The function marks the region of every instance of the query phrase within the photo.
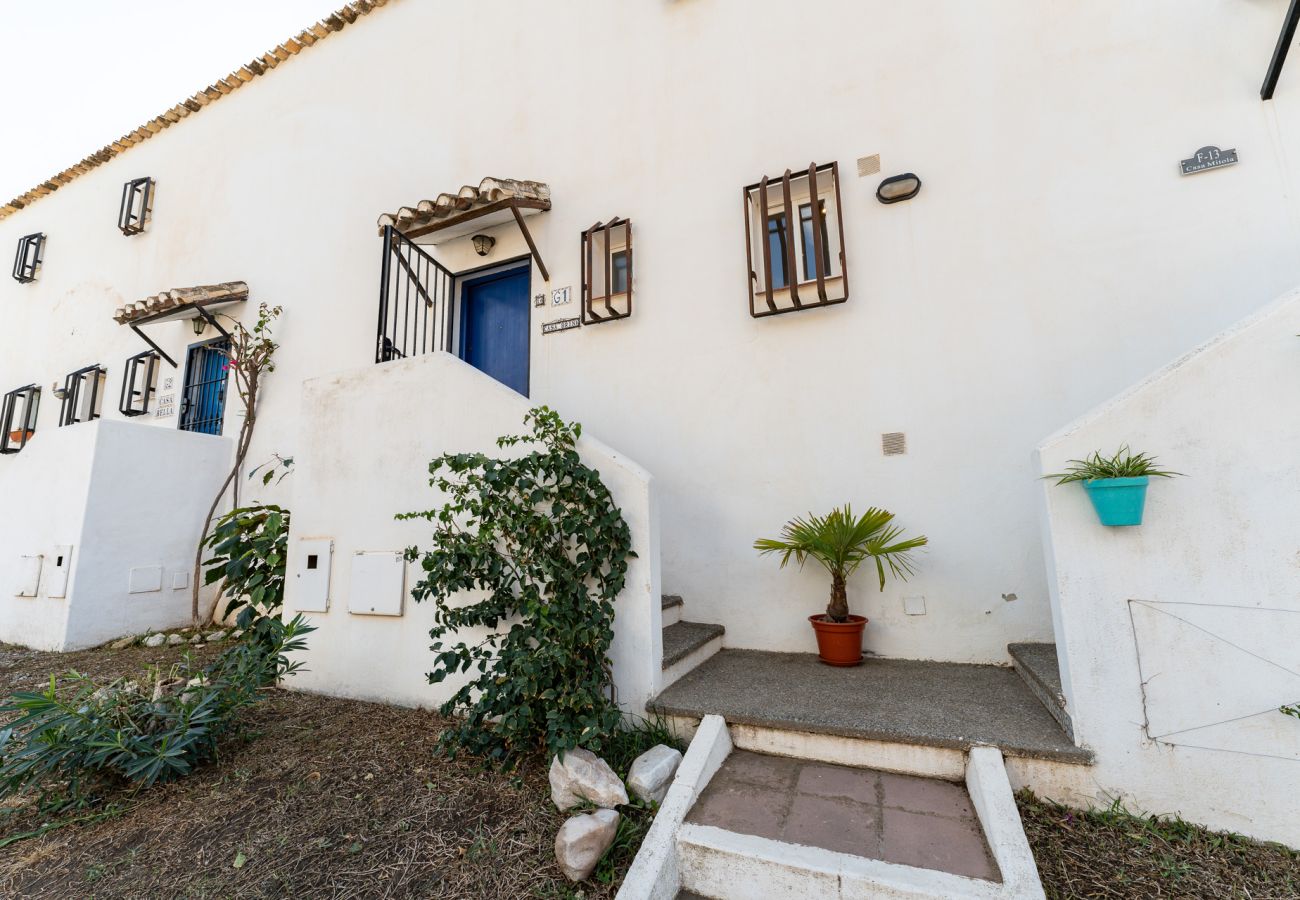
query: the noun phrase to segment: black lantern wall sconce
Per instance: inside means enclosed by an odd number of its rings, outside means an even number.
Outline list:
[[[920,191],[922,184],[921,179],[913,173],[905,173],[887,178],[879,184],[876,194],[877,199],[883,204],[890,204],[908,200],[914,198]]]

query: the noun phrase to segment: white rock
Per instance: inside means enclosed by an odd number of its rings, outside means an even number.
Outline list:
[[[203,641],[202,634],[196,633],[190,638],[189,643],[193,645],[201,644]]]
[[[627,785],[632,794],[647,802],[661,803],[683,758],[681,752],[666,745],[660,744],[640,755],[633,763],[630,769]]]
[[[611,809],[601,809],[593,813],[575,816],[566,821],[557,834],[555,845],[556,858],[565,875],[573,882],[582,881],[589,877],[602,857],[614,841],[617,834],[620,815]]]
[[[181,634],[173,633],[167,637],[167,644],[170,646],[177,646],[182,644],[186,641]]]
[[[608,810],[618,805],[628,803],[629,799],[623,783],[608,764],[589,751],[579,748],[566,752],[562,763],[558,754],[553,760],[549,773],[552,800],[562,812],[588,801]]]
[[[111,650],[121,650],[134,644],[138,636],[132,635],[120,638],[109,645]]]
[[[207,642],[219,642],[226,638],[226,632],[223,630],[219,630],[208,634],[206,638]]]
[[[143,642],[145,647],[154,648],[160,647],[165,643],[167,636],[161,633],[156,633],[148,636]]]
[[[230,638],[233,640],[237,640],[243,636],[244,632],[242,629],[235,629],[230,634]]]

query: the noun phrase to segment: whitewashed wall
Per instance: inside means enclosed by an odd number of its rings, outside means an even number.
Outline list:
[[[231,439],[146,427],[121,421],[101,420],[67,427],[38,430],[28,447],[0,465],[0,492],[9,511],[0,522],[0,640],[51,650],[73,650],[96,645],[116,637],[185,624],[190,621],[192,569],[204,515],[232,460]],[[13,585],[24,555],[43,555],[43,573],[37,597],[17,597]],[[66,597],[56,597],[49,587],[58,546],[72,547]],[[130,591],[132,568],[159,568],[159,590]],[[210,605],[213,592],[205,590],[200,599]]]
[[[302,465],[297,472],[285,612],[290,618],[303,608],[304,539],[333,541],[328,611],[305,613],[317,631],[309,635],[304,670],[285,682],[294,689],[428,707],[444,701],[464,682],[459,677],[430,687],[424,675],[434,667],[429,635],[435,612],[432,602],[415,603],[408,594],[423,574],[418,562],[407,564],[400,617],[352,613],[362,600],[351,595],[352,568],[357,551],[401,551],[411,546],[429,548],[433,526],[424,520],[395,521],[395,514],[437,508],[446,498],[429,485],[428,462],[443,452],[526,453],[531,446],[502,451],[494,444],[499,435],[526,433],[523,418],[530,405],[519,395],[448,354],[440,353],[318,377],[306,383],[303,395]],[[630,560],[626,586],[616,602],[615,638],[610,653],[619,701],[630,711],[643,715],[645,701],[659,688],[660,627],[658,525],[652,478],[634,462],[585,434],[578,445],[583,461],[599,471],[630,528],[637,558]],[[472,643],[478,638],[473,630],[458,636]]]
[[[173,287],[244,278],[257,299],[283,304],[281,368],[269,378],[251,463],[301,450],[298,392],[302,379],[371,361],[379,262],[376,216],[487,175],[545,180],[553,187],[554,210],[531,220],[553,281],[533,290],[578,285],[579,230],[613,215],[631,216],[636,234],[636,312],[630,320],[541,338],[540,322],[577,311],[534,310],[532,396],[577,420],[652,471],[662,494],[664,587],[687,596],[687,618],[725,623],[729,645],[811,651],[805,616],[825,602],[822,574],[779,572],[749,547],[794,515],[844,502],[884,504],[932,542],[915,580],[878,593],[865,576],[850,586],[853,608],[872,617],[867,646],[885,655],[1003,661],[1007,641],[1051,636],[1030,452],[1039,438],[1300,281],[1295,149],[1300,143],[1300,72],[1288,71],[1273,103],[1256,96],[1285,4],[1192,0],[1088,3],[826,0],[791,7],[771,0],[442,4],[397,0],[253,83],[0,223],[0,252],[31,230],[49,233],[45,268],[36,284],[0,283],[0,386],[50,382],[85,363],[104,362],[115,399],[122,359],[144,346],[109,318],[115,305]],[[756,321],[747,316],[741,188],[761,175],[838,159],[852,295],[844,306]],[[159,182],[149,233],[126,239],[113,228],[122,182],[147,173]],[[1207,143],[1238,149],[1241,165],[1183,179],[1177,163]],[[925,179],[919,198],[886,208],[872,199],[879,177],[910,170]],[[151,328],[176,355],[194,338],[183,324]],[[908,455],[883,458],[880,433],[906,431]],[[855,159],[879,152],[882,176],[856,178]],[[926,616],[903,616],[902,596],[925,596]],[[300,489],[292,477],[265,498],[292,502]],[[502,240],[491,260],[519,253],[517,239]]]
[[[1300,721],[1277,712],[1279,706],[1300,700],[1300,407],[1297,394],[1300,352],[1300,294],[1293,293],[1047,440],[1039,450],[1043,472],[1061,471],[1068,459],[1129,443],[1187,477],[1152,480],[1143,525],[1131,528],[1101,527],[1081,487],[1045,485],[1045,546],[1051,568],[1056,637],[1076,737],[1098,754],[1094,777],[1100,796],[1125,796],[1138,807],[1300,847],[1300,824],[1291,787],[1300,783]]]

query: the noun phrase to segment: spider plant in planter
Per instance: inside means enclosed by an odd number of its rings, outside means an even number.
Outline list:
[[[1047,475],[1042,477],[1057,479],[1058,486],[1079,481],[1086,490],[1103,526],[1133,526],[1141,524],[1147,488],[1151,477],[1172,477],[1183,474],[1159,469],[1155,458],[1144,453],[1133,454],[1128,445],[1122,445],[1114,455],[1106,457],[1097,452],[1082,460],[1069,460],[1067,472]]]
[[[780,539],[758,539],[753,546],[761,555],[780,554],[782,569],[793,559],[802,567],[809,558],[816,560],[830,573],[832,579],[830,601],[825,614],[815,614],[808,617],[816,634],[821,661],[829,665],[852,666],[862,662],[862,635],[868,618],[848,613],[846,580],[867,560],[874,560],[882,592],[888,574],[903,580],[915,571],[910,552],[929,543],[925,536],[903,539],[901,527],[893,524],[892,512],[872,507],[861,518],[853,515],[849,504],[824,516],[809,515],[805,518],[796,518],[784,525]]]

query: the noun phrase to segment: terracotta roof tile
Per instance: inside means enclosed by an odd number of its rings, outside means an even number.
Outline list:
[[[374,10],[387,4],[388,0],[355,0],[298,35],[283,42],[261,56],[179,103],[167,111],[97,151],[50,179],[0,206],[0,220],[13,214],[79,176],[100,165],[216,100],[230,93],[295,55],[305,46],[310,46]]]
[[[413,207],[403,206],[394,213],[381,215],[376,224],[381,235],[385,226],[394,226],[400,231],[414,230],[437,220],[505,199],[523,199],[536,201],[550,205],[550,187],[542,182],[492,178],[483,179],[477,187],[468,185],[462,187],[456,194],[446,193],[439,194],[435,200],[422,200]]]
[[[249,288],[245,282],[237,281],[210,285],[173,289],[118,308],[112,317],[120,324],[128,324],[143,318],[160,314],[185,305],[205,306],[213,304],[247,300]]]

